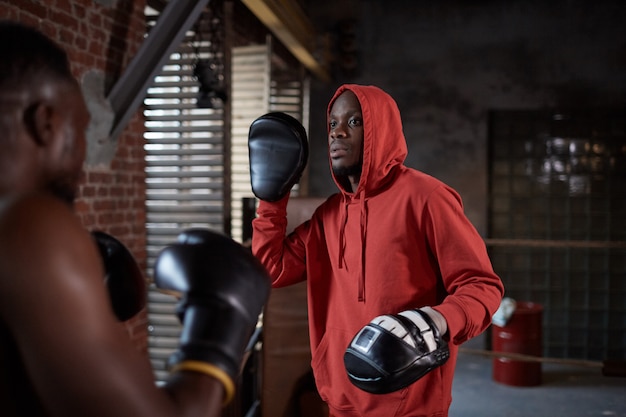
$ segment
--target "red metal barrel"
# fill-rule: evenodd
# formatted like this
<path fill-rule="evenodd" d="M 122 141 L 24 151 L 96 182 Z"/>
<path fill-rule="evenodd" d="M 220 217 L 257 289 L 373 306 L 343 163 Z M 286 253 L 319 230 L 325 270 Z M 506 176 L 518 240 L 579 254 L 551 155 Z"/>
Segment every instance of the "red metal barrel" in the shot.
<path fill-rule="evenodd" d="M 494 352 L 514 353 L 538 356 L 542 356 L 542 316 L 543 306 L 537 303 L 517 301 L 515 310 L 506 324 L 502 327 L 492 324 L 492 348 Z M 492 375 L 494 380 L 507 385 L 518 386 L 533 386 L 541 384 L 541 363 L 514 360 L 503 357 L 494 357 Z"/>

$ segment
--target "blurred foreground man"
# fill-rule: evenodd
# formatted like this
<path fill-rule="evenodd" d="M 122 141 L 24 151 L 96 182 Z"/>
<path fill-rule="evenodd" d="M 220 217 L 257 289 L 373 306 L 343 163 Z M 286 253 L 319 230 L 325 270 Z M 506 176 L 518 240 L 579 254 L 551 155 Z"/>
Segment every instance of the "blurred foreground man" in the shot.
<path fill-rule="evenodd" d="M 178 315 L 183 322 L 183 335 L 172 361 L 172 373 L 162 388 L 156 386 L 149 360 L 136 349 L 116 317 L 104 284 L 105 268 L 95 240 L 82 226 L 72 210 L 85 155 L 85 131 L 90 119 L 79 87 L 71 73 L 65 52 L 37 31 L 19 24 L 3 21 L 0 25 L 0 228 L 0 415 L 7 417 L 19 416 L 94 417 L 146 416 L 199 417 L 219 416 L 222 408 L 232 397 L 243 348 L 254 328 L 260 311 L 269 291 L 269 280 L 260 264 L 248 251 L 227 238 L 207 231 L 183 233 L 155 268 L 155 281 L 159 287 L 181 293 Z M 209 271 L 196 261 L 212 260 Z"/>

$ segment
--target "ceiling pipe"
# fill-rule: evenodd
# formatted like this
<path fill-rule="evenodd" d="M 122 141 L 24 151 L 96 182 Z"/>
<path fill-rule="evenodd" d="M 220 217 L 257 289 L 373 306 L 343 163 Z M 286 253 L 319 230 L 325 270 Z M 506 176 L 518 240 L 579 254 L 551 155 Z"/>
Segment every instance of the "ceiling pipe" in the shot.
<path fill-rule="evenodd" d="M 193 25 L 209 2 L 209 0 L 177 0 L 168 2 L 159 17 L 156 23 L 120 78 L 111 90 L 107 98 L 111 105 L 114 115 L 113 123 L 110 134 L 111 138 L 117 137 L 126 126 L 128 122 L 143 101 L 146 92 L 157 74 L 183 40 L 186 33 Z"/>

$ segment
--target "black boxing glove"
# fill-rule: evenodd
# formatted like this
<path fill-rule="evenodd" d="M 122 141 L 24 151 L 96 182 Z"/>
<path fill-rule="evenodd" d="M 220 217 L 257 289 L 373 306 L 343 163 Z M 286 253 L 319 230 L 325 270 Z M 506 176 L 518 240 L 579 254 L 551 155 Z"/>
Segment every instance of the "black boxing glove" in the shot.
<path fill-rule="evenodd" d="M 290 115 L 280 112 L 272 112 L 257 118 L 250 126 L 248 144 L 251 182 L 252 190 L 255 196 L 264 201 L 273 202 L 282 199 L 300 179 L 306 165 L 308 157 L 308 144 L 306 132 L 301 123 Z"/>
<path fill-rule="evenodd" d="M 270 292 L 270 279 L 265 269 L 249 250 L 227 236 L 204 229 L 190 229 L 179 235 L 178 242 L 163 249 L 157 258 L 154 269 L 154 282 L 158 288 L 182 293 L 178 308 L 178 314 L 183 326 L 179 348 L 170 359 L 171 371 L 192 371 L 204 373 L 217 379 L 223 384 L 225 391 L 224 403 L 228 403 L 234 395 L 235 381 L 239 374 L 246 347 L 257 325 L 259 316 Z"/>
<path fill-rule="evenodd" d="M 432 314 L 443 321 L 441 327 L 447 326 L 444 317 L 434 310 L 426 308 L 404 311 L 396 315 L 385 315 L 377 317 L 359 331 L 349 345 L 344 355 L 344 364 L 350 381 L 360 389 L 375 394 L 384 394 L 399 390 L 413 383 L 432 370 L 445 363 L 449 356 L 448 344 L 442 337 L 447 329 L 439 329 L 431 317 Z"/>
<path fill-rule="evenodd" d="M 104 281 L 108 291 L 110 300 L 114 313 L 119 321 L 125 321 L 136 315 L 146 304 L 146 283 L 142 272 L 130 251 L 118 240 L 109 234 L 99 231 L 93 231 L 91 234 L 96 243 L 102 259 L 105 273 Z"/>

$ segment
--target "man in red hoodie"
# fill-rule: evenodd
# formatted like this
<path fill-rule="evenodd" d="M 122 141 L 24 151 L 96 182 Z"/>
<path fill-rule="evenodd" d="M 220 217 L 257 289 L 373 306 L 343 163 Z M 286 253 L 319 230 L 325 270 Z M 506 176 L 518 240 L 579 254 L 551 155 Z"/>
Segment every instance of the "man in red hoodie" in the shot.
<path fill-rule="evenodd" d="M 398 108 L 392 97 L 375 86 L 343 85 L 336 91 L 328 106 L 328 141 L 331 172 L 339 191 L 318 207 L 310 219 L 285 236 L 288 194 L 276 202 L 261 201 L 253 225 L 252 250 L 270 272 L 274 287 L 286 286 L 307 279 L 309 326 L 313 370 L 319 393 L 329 407 L 331 417 L 370 417 L 447 416 L 451 400 L 452 381 L 459 345 L 485 331 L 505 292 L 501 280 L 493 270 L 482 239 L 464 213 L 461 198 L 453 189 L 436 179 L 404 165 L 407 149 Z M 374 318 L 418 308 L 427 314 L 449 345 L 450 357 L 446 362 L 406 387 L 384 394 L 374 394 L 361 390 L 350 382 L 344 364 L 346 348 L 357 333 Z"/>

